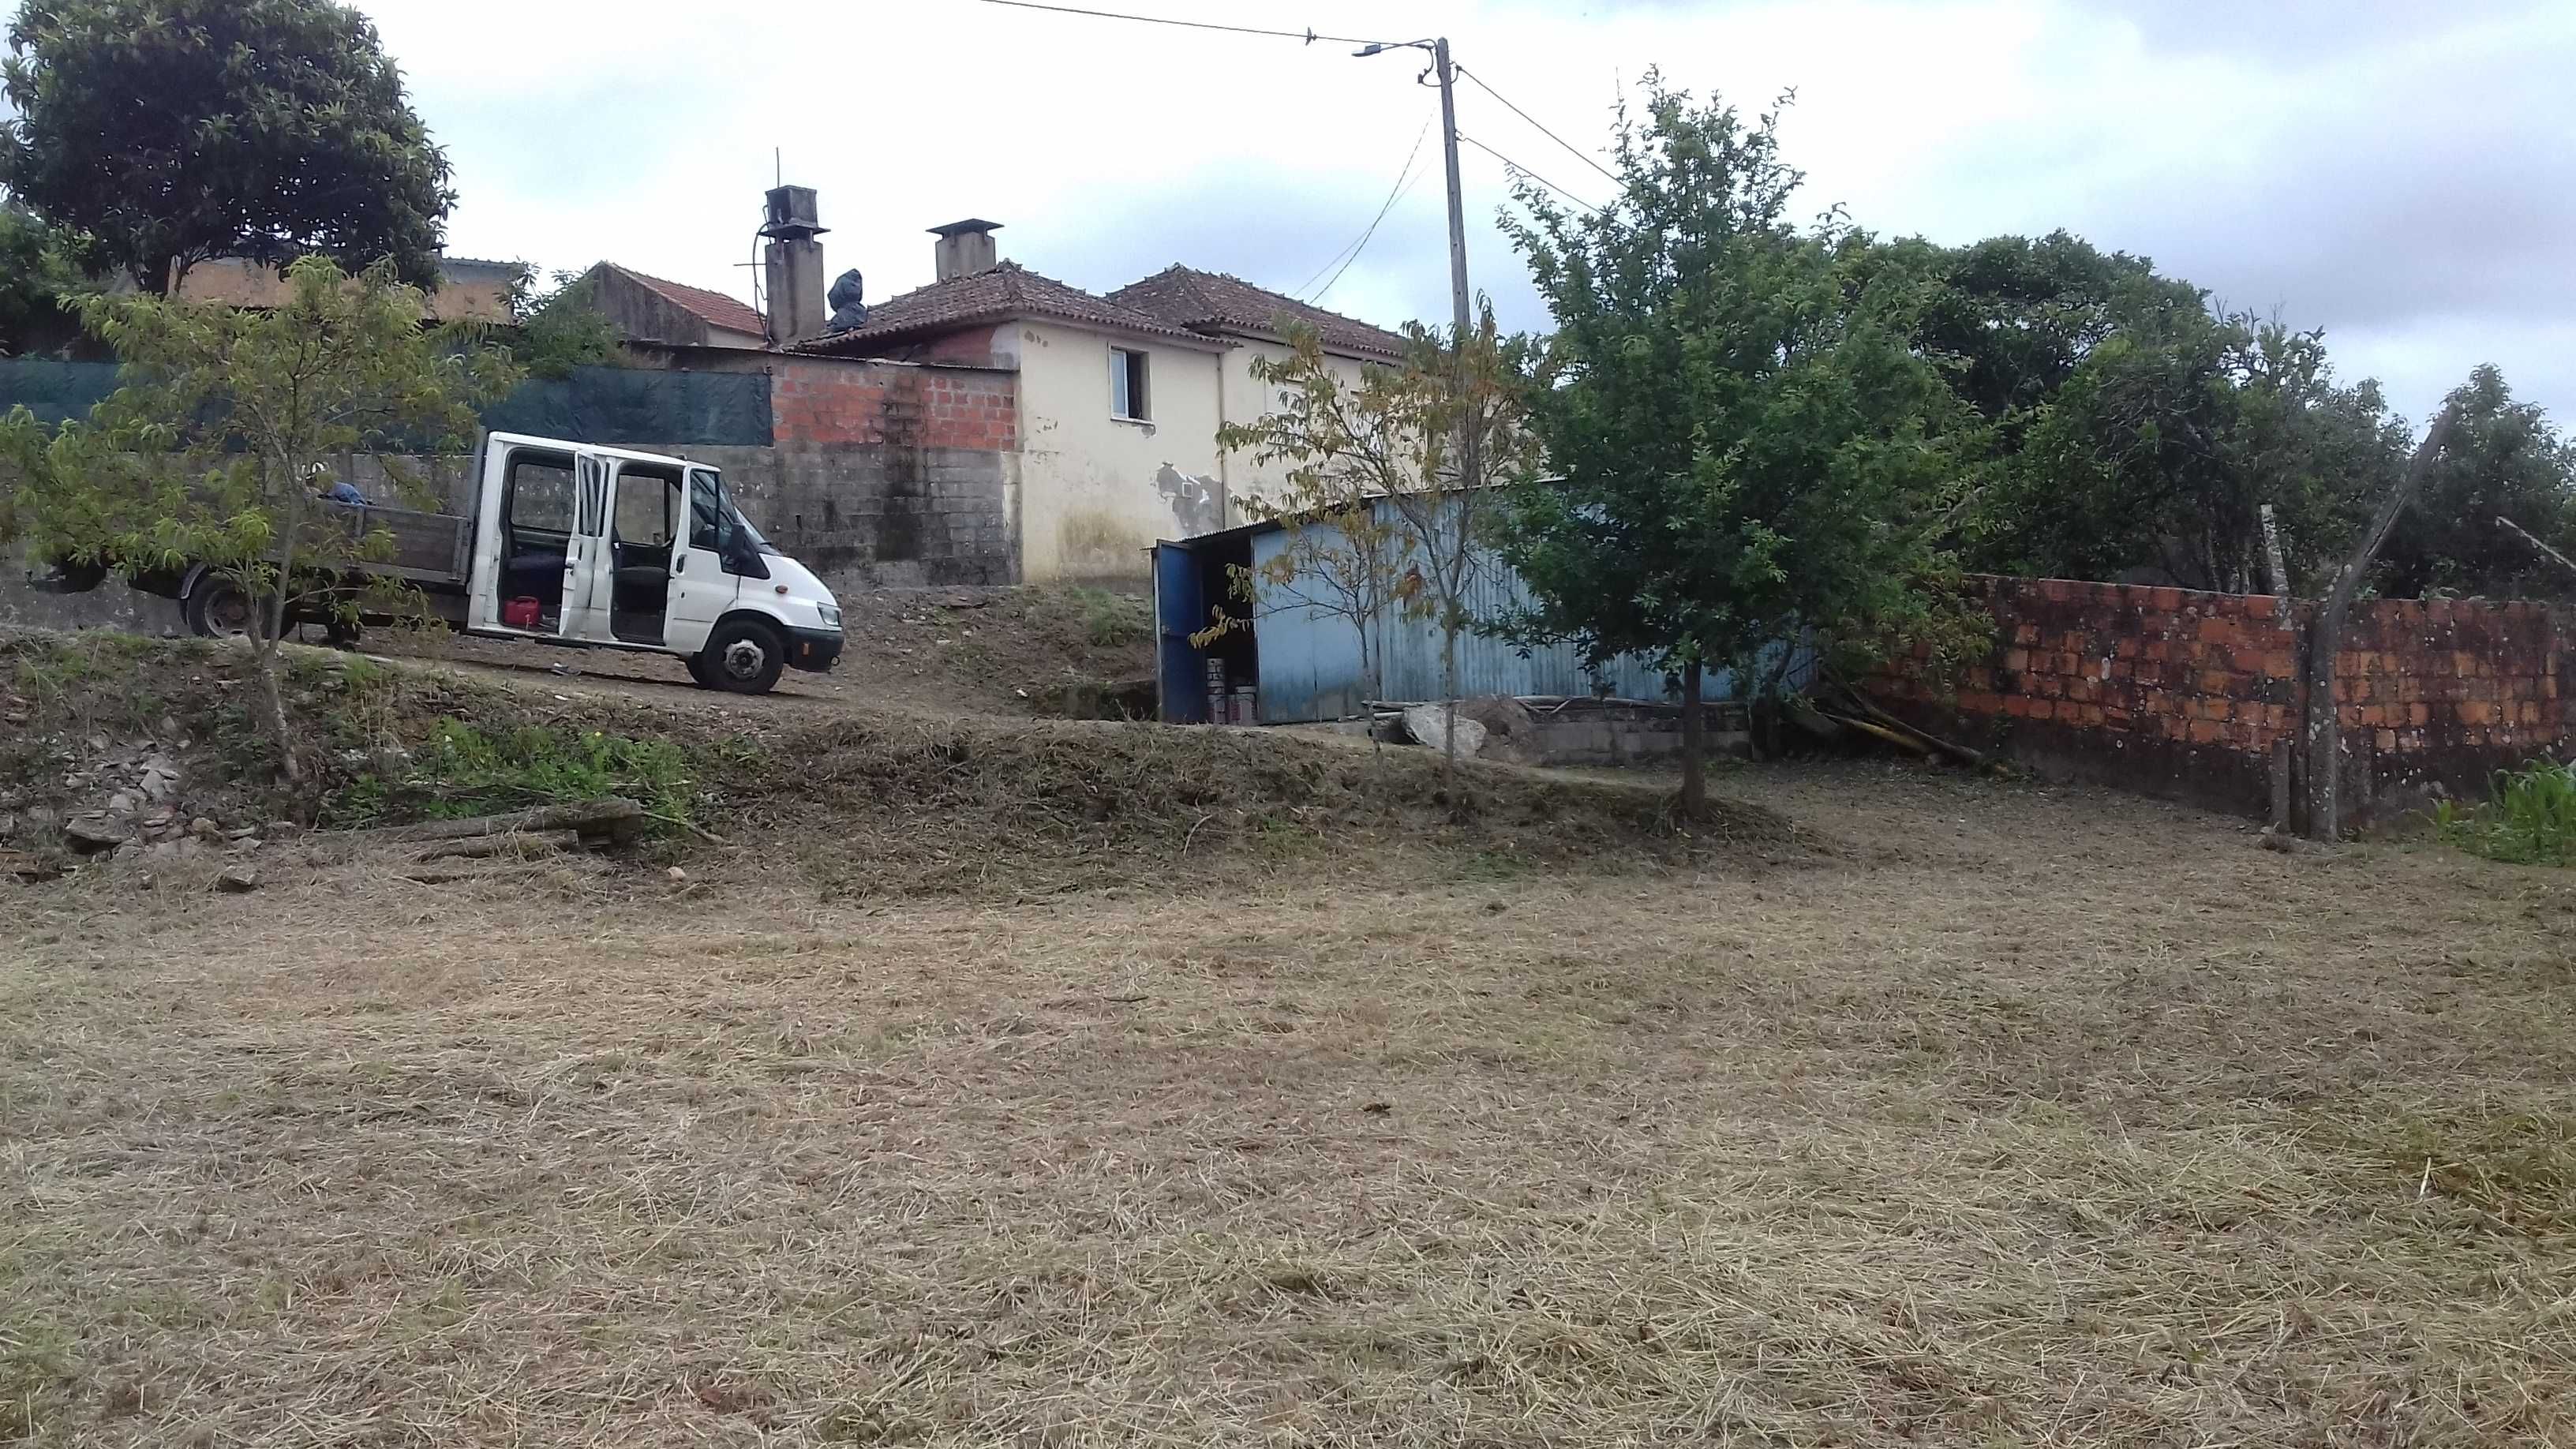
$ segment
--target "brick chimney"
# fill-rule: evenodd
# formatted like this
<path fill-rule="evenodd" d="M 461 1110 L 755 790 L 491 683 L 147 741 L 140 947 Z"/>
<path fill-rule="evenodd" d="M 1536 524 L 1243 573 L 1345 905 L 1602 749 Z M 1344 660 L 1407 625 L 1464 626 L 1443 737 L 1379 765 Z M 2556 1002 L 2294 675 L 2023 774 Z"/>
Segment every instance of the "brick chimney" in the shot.
<path fill-rule="evenodd" d="M 999 223 L 971 218 L 928 229 L 940 239 L 935 245 L 936 279 L 942 281 L 990 270 L 997 264 L 997 248 L 992 233 L 1001 228 Z"/>
<path fill-rule="evenodd" d="M 818 224 L 817 194 L 813 188 L 781 185 L 766 192 L 765 223 L 759 234 L 769 240 L 763 251 L 770 337 L 774 345 L 785 346 L 822 334 L 827 316 L 822 249 L 816 238 L 827 229 Z"/>

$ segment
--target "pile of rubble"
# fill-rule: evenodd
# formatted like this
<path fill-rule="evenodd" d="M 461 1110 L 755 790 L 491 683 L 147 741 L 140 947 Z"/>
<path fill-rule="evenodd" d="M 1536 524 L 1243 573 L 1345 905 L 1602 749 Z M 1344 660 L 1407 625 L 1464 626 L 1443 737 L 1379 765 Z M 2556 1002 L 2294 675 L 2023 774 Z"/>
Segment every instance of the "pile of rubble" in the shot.
<path fill-rule="evenodd" d="M 172 746 L 140 738 L 118 745 L 102 734 L 86 739 L 87 750 L 72 752 L 74 766 L 60 778 L 61 795 L 89 807 L 28 803 L 25 791 L 0 787 L 0 855 L 19 863 L 20 874 L 42 857 L 43 847 L 56 843 L 77 857 L 180 858 L 211 854 L 242 858 L 260 849 L 273 828 L 255 824 L 228 825 L 211 815 L 190 810 L 185 787 L 185 739 Z"/>

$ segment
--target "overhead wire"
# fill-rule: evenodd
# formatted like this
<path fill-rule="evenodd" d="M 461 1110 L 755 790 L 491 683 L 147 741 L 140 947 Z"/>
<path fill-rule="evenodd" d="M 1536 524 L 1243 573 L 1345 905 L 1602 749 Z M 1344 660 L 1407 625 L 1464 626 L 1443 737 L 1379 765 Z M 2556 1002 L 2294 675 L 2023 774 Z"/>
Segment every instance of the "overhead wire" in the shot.
<path fill-rule="evenodd" d="M 1431 123 L 1427 116 L 1385 201 L 1357 239 L 1330 258 L 1291 295 L 1311 303 L 1328 294 L 1364 250 L 1376 230 L 1414 179 L 1413 169 Z M 1340 263 L 1331 280 L 1310 296 L 1307 290 L 1328 269 L 1334 268 L 1336 262 Z"/>
<path fill-rule="evenodd" d="M 1461 132 L 1458 140 L 1474 146 L 1588 213 L 1598 214 L 1602 208 L 1585 201 L 1578 195 L 1548 180 L 1528 167 L 1472 136 Z"/>
<path fill-rule="evenodd" d="M 1362 45 L 1391 43 L 1356 37 L 1321 34 L 1313 30 L 1293 31 L 1100 10 L 1028 0 L 982 0 L 987 3 L 1040 11 L 1270 37 L 1296 39 L 1308 45 L 1319 41 Z"/>
<path fill-rule="evenodd" d="M 1619 183 L 1622 178 L 1601 164 L 1597 159 L 1566 141 L 1499 92 L 1468 68 L 1453 62 L 1452 69 L 1465 76 L 1524 121 L 1614 183 Z"/>

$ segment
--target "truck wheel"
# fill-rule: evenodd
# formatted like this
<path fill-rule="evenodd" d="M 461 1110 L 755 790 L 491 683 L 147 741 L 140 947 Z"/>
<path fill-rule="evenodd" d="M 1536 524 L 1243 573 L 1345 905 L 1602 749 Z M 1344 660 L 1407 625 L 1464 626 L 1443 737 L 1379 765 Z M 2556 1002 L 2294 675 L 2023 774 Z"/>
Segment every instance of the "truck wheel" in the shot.
<path fill-rule="evenodd" d="M 720 623 L 712 632 L 697 662 L 711 688 L 742 694 L 765 694 L 773 688 L 784 666 L 784 645 L 777 632 L 766 624 L 751 620 L 736 619 Z"/>
<path fill-rule="evenodd" d="M 201 637 L 233 638 L 248 635 L 258 621 L 257 601 L 236 580 L 209 575 L 201 578 L 182 605 L 183 618 L 191 632 Z"/>

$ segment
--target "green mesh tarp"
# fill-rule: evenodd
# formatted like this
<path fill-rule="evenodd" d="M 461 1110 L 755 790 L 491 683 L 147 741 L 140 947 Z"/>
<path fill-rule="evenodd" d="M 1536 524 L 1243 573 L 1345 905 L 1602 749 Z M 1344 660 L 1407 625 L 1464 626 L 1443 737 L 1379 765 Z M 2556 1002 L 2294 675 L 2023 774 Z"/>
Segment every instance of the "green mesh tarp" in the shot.
<path fill-rule="evenodd" d="M 486 428 L 618 446 L 697 445 L 769 446 L 772 442 L 769 379 L 765 373 L 680 372 L 609 367 L 582 367 L 563 380 L 530 379 L 482 416 Z M 0 415 L 23 403 L 48 425 L 82 415 L 117 388 L 116 364 L 0 358 Z"/>
<path fill-rule="evenodd" d="M 616 446 L 707 445 L 768 446 L 772 443 L 769 380 L 765 373 L 683 372 L 607 367 L 582 367 L 563 380 L 530 380 L 483 415 L 487 428 Z"/>
<path fill-rule="evenodd" d="M 86 416 L 90 408 L 116 390 L 119 367 L 116 363 L 17 358 L 0 360 L 0 416 L 21 404 L 29 408 L 40 422 L 50 425 L 72 418 Z"/>

